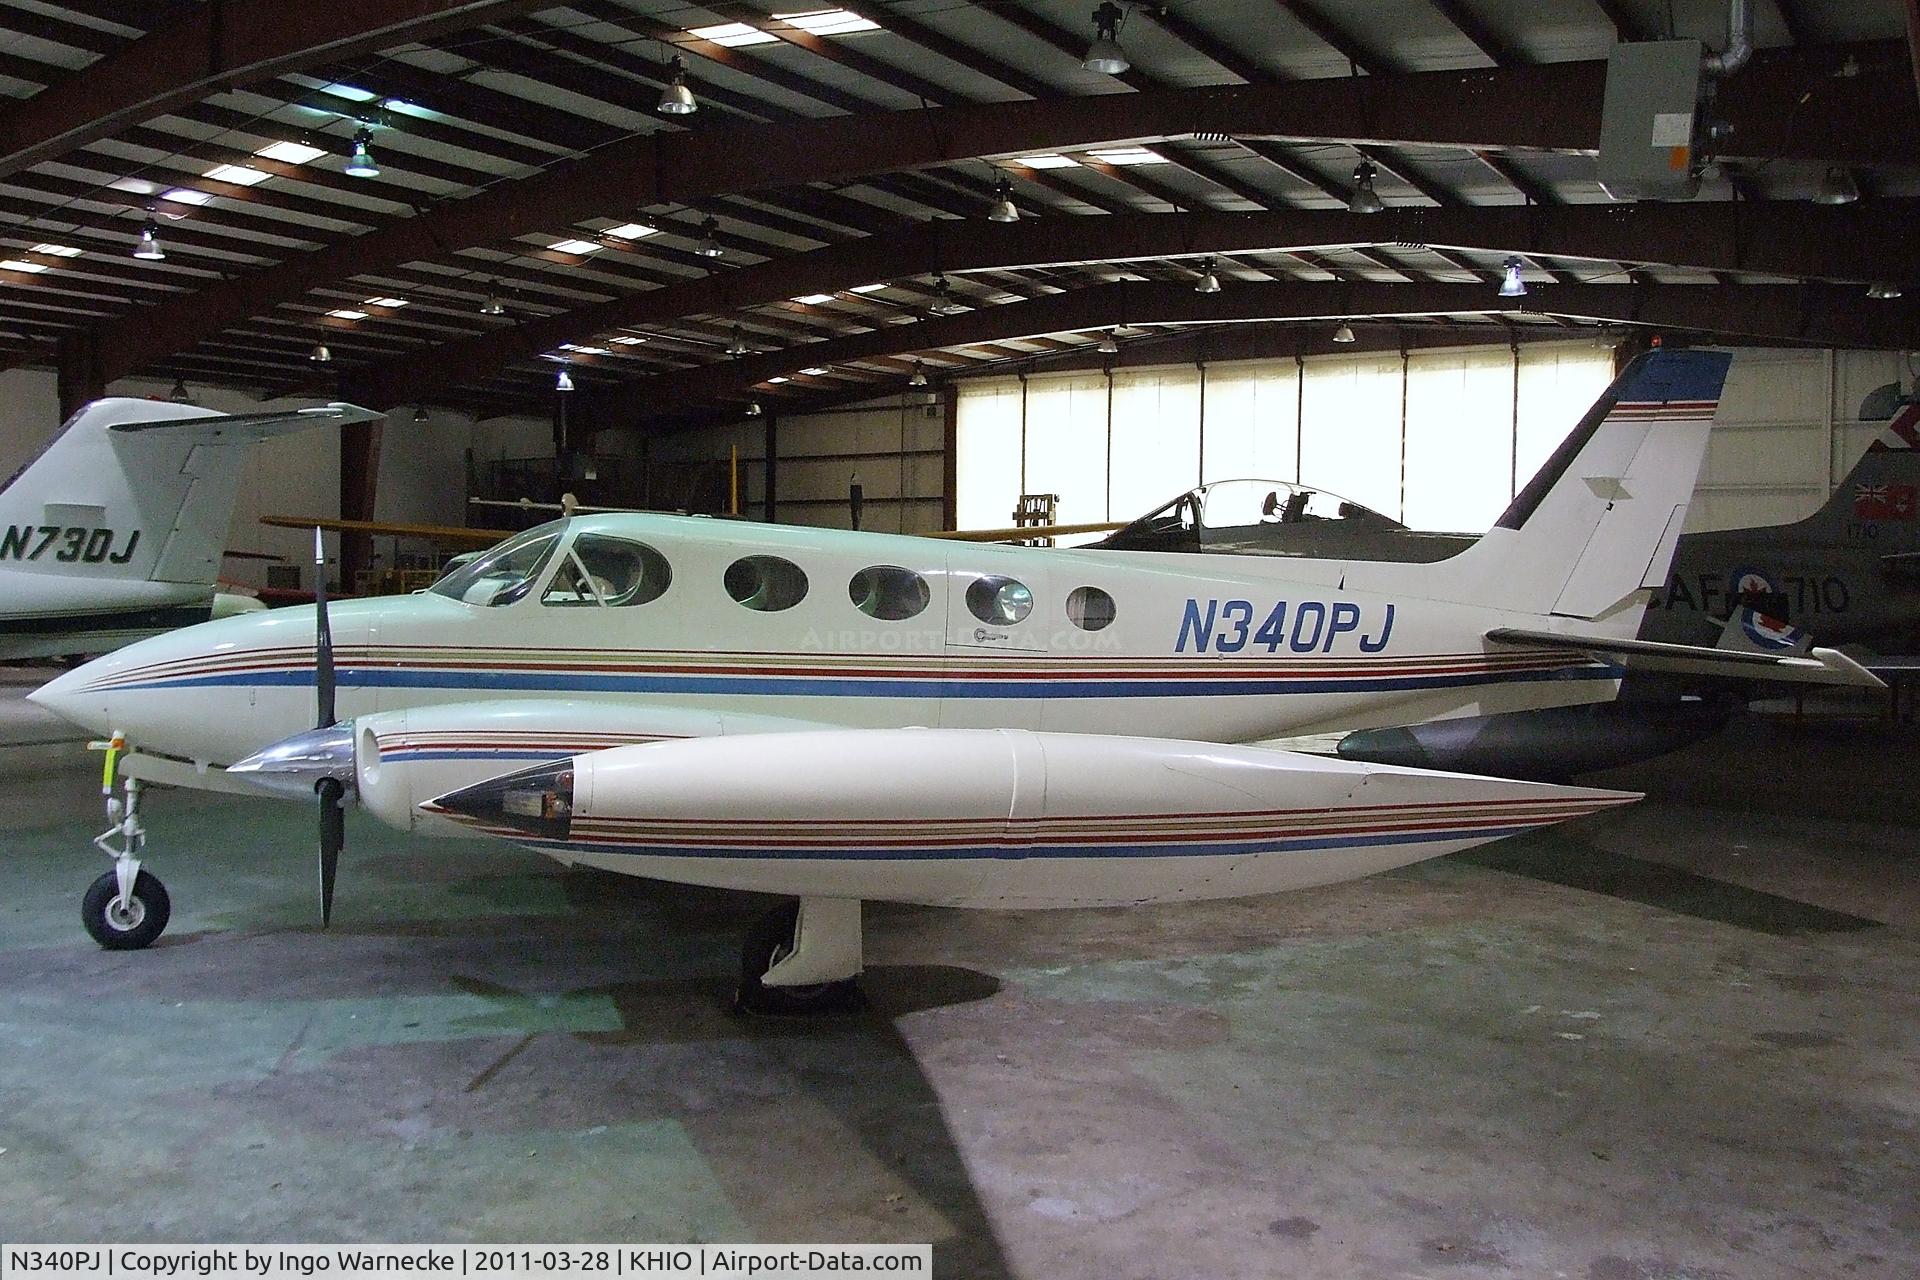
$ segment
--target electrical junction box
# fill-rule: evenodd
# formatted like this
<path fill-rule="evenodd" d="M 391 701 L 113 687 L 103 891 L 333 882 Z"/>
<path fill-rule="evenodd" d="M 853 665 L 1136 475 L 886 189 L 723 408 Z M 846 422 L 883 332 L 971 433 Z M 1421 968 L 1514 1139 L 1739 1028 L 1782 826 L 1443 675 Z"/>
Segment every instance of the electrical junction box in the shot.
<path fill-rule="evenodd" d="M 1704 46 L 1700 41 L 1691 39 L 1617 44 L 1609 54 L 1599 152 L 1599 182 L 1615 201 L 1691 199 L 1701 185 L 1694 161 L 1697 114 L 1700 100 Z"/>

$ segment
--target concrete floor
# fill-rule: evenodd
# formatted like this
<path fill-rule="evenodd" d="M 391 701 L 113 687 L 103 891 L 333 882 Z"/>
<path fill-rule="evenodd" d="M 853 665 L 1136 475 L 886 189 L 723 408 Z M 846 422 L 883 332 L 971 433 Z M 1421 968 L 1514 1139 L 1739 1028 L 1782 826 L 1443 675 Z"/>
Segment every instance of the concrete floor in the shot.
<path fill-rule="evenodd" d="M 151 809 L 153 863 L 174 896 L 174 925 L 148 953 L 104 954 L 80 932 L 77 897 L 97 870 L 95 775 L 0 750 L 0 1240 L 934 1240 L 940 1277 L 1565 1276 L 1609 1280 L 1920 1275 L 1920 841 L 1911 780 L 1918 738 L 1878 727 L 1781 729 L 1741 721 L 1726 739 L 1608 782 L 1652 786 L 1656 799 L 1599 819 L 1346 886 L 1267 899 L 1122 912 L 997 914 L 870 908 L 871 1014 L 814 1026 L 742 1020 L 726 1012 L 738 933 L 762 902 L 561 869 L 533 855 L 479 843 L 413 842 L 355 818 L 332 932 L 316 929 L 309 814 L 272 802 L 167 793 Z"/>

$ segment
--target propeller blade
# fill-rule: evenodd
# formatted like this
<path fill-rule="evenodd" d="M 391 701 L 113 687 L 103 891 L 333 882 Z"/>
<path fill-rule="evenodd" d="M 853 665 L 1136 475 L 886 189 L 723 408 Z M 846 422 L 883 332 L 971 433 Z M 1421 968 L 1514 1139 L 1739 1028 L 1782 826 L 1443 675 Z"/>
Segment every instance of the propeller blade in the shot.
<path fill-rule="evenodd" d="M 319 871 L 323 928 L 329 927 L 340 852 L 344 843 L 344 811 L 342 803 L 345 787 L 337 780 L 329 778 L 321 781 L 316 788 L 321 807 L 320 820 Z"/>
<path fill-rule="evenodd" d="M 321 529 L 314 529 L 316 574 L 315 588 L 316 626 L 315 671 L 317 706 L 317 727 L 324 728 L 335 723 L 335 678 L 332 643 L 326 593 L 326 563 Z"/>

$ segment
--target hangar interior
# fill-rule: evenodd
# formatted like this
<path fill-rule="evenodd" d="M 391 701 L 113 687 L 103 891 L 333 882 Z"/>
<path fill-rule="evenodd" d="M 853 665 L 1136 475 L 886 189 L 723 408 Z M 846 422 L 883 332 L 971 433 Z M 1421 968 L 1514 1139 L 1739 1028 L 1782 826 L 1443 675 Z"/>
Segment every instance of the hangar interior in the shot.
<path fill-rule="evenodd" d="M 1813 635 L 1872 592 L 1904 627 L 1841 646 L 1894 690 L 1761 688 L 1675 754 L 1580 775 L 1580 784 L 1646 793 L 1639 805 L 1369 877 L 1288 894 L 1101 910 L 1012 912 L 869 904 L 863 1012 L 826 1019 L 747 1018 L 728 1009 L 740 936 L 771 899 L 562 866 L 495 840 L 419 841 L 351 812 L 333 922 L 315 918 L 311 806 L 166 786 L 149 798 L 150 848 L 174 898 L 171 929 L 149 950 L 98 950 L 74 918 L 101 822 L 94 736 L 26 700 L 65 660 L 0 662 L 0 1150 L 0 1240 L 931 1240 L 937 1275 L 1906 1276 L 1920 1271 L 1920 951 L 1910 759 L 1920 611 L 1905 553 L 1919 481 L 1851 473 L 1890 432 L 1914 431 L 1920 304 L 1920 10 L 1913 0 L 1249 0 L 894 0 L 842 8 L 630 0 L 307 3 L 207 0 L 0 0 L 0 473 L 21 477 L 84 405 L 117 396 L 238 415 L 345 401 L 386 418 L 262 440 L 246 453 L 217 577 L 243 596 L 312 600 L 311 520 L 324 521 L 332 596 L 420 587 L 461 544 L 422 529 L 524 530 L 566 502 L 891 535 L 1088 524 L 1045 545 L 1081 546 L 1197 487 L 1246 477 L 1329 492 L 1419 532 L 1488 530 L 1632 358 L 1649 350 L 1733 353 L 1684 533 L 1765 530 L 1835 507 L 1875 526 L 1885 565 L 1813 571 L 1785 620 Z"/>

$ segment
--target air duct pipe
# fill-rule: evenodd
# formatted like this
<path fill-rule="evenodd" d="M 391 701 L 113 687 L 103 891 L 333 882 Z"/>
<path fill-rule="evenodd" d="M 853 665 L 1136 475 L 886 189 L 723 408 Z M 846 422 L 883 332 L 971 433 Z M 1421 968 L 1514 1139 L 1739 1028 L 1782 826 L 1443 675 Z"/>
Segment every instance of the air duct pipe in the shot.
<path fill-rule="evenodd" d="M 1707 55 L 1702 66 L 1708 75 L 1723 77 L 1733 74 L 1746 64 L 1753 52 L 1753 20 L 1750 0 L 1730 0 L 1727 44 L 1722 53 Z"/>

